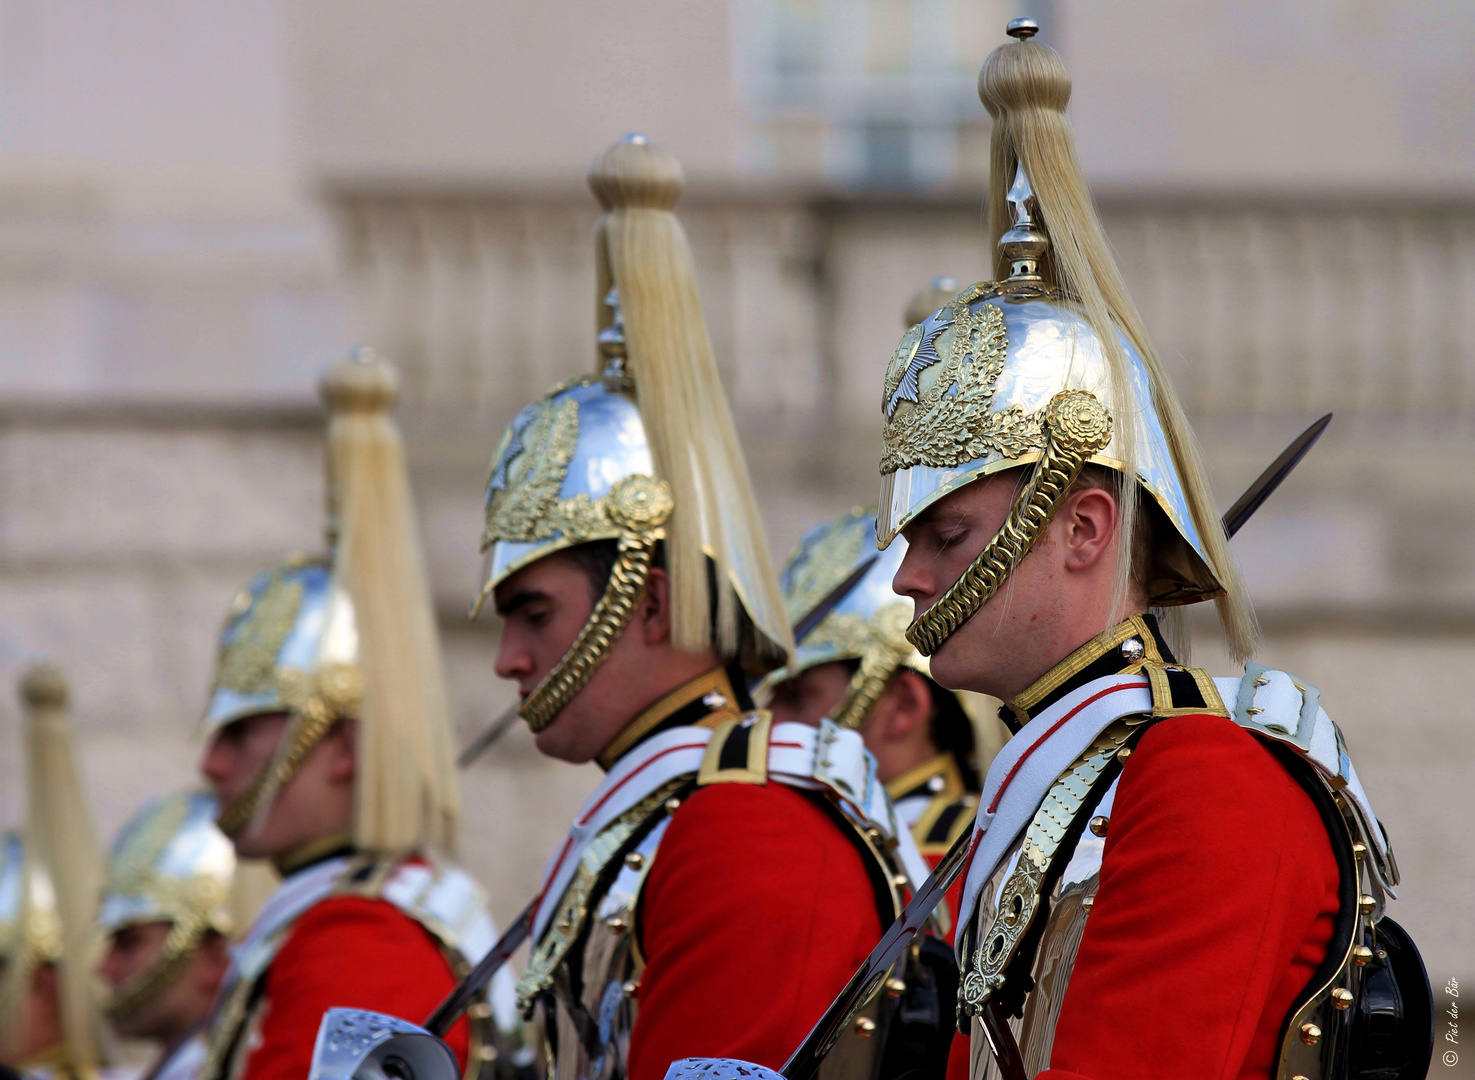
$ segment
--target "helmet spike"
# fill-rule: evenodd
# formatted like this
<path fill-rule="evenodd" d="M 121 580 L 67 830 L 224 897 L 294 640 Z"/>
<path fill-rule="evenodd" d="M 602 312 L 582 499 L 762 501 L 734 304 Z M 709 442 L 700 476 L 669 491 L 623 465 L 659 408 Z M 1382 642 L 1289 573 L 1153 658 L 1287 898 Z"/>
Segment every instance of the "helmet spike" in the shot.
<path fill-rule="evenodd" d="M 1036 224 L 1037 201 L 1022 162 L 1016 165 L 1013 182 L 1005 198 L 1013 213 L 1013 226 L 1001 235 L 998 244 L 1000 255 L 1011 265 L 1009 280 L 1036 282 L 1043 280 L 1039 271 L 1040 261 L 1050 246 L 1049 236 Z"/>

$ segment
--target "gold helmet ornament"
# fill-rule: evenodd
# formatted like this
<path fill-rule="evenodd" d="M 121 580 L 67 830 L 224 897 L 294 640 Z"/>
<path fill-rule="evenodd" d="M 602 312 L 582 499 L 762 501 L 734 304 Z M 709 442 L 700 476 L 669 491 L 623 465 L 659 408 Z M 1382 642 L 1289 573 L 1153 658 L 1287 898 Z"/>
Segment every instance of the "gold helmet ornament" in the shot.
<path fill-rule="evenodd" d="M 589 175 L 590 185 L 604 210 L 596 236 L 600 370 L 560 384 L 516 415 L 494 454 L 485 500 L 485 571 L 473 618 L 494 589 L 517 570 L 555 552 L 594 541 L 616 541 L 617 555 L 605 592 L 569 651 L 518 708 L 533 731 L 542 730 L 583 687 L 627 624 L 643 593 L 660 543 L 671 585 L 673 645 L 694 653 L 714 646 L 722 658 L 755 677 L 784 664 L 793 646 L 749 478 L 704 323 L 688 241 L 673 209 L 684 185 L 680 164 L 639 135 L 628 135 L 598 155 Z"/>
<path fill-rule="evenodd" d="M 1083 178 L 1065 112 L 1072 86 L 1056 52 L 1030 39 L 1036 28 L 1031 20 L 1015 20 L 1009 32 L 1019 39 L 996 50 L 982 68 L 978 91 L 993 120 L 989 224 L 997 252 L 997 279 L 966 287 L 908 331 L 887 368 L 882 399 L 885 427 L 876 540 L 883 549 L 927 506 L 972 482 L 1018 466 L 1033 465 L 1003 526 L 965 573 L 906 632 L 921 653 L 930 655 L 987 601 L 1037 541 L 1086 465 L 1101 466 L 1126 482 L 1119 483 L 1119 551 L 1133 551 L 1136 530 L 1152 528 L 1143 582 L 1149 604 L 1161 608 L 1215 599 L 1231 652 L 1242 658 L 1251 652 L 1256 630 L 1217 516 L 1191 429 L 1121 278 Z M 1132 583 L 1132 559 L 1119 559 L 1117 593 L 1124 600 Z"/>
<path fill-rule="evenodd" d="M 215 824 L 216 800 L 204 792 L 184 792 L 152 800 L 132 816 L 119 833 L 109 855 L 97 925 L 104 935 L 143 923 L 166 923 L 171 926 L 160 957 L 147 969 L 112 993 L 104 1008 L 110 1019 L 122 1020 L 138 1011 L 180 976 L 210 932 L 231 935 L 235 925 L 231 910 L 232 884 L 236 862 L 233 846 Z"/>
<path fill-rule="evenodd" d="M 237 598 L 222 632 L 215 679 L 204 723 L 208 733 L 252 715 L 282 711 L 292 717 L 275 756 L 247 790 L 220 811 L 219 826 L 230 837 L 240 836 L 267 809 L 307 756 L 341 719 L 357 720 L 353 842 L 360 850 L 389 854 L 453 847 L 459 803 L 437 630 L 419 542 L 401 437 L 389 413 L 399 389 L 392 367 L 366 349 L 332 366 L 320 386 L 328 411 L 327 453 L 331 557 L 293 561 L 253 579 Z"/>
<path fill-rule="evenodd" d="M 0 1041 L 14 1046 L 27 1023 L 30 987 L 37 966 L 49 963 L 55 967 L 63 1044 L 58 1050 L 64 1071 L 83 1076 L 94 1074 L 102 1059 L 101 1019 L 96 1004 L 91 972 L 94 959 L 92 925 L 100 879 L 100 857 L 74 753 L 69 719 L 67 682 L 56 668 L 41 664 L 23 674 L 19 689 L 26 713 L 28 810 L 24 833 L 0 838 L 0 957 L 5 963 L 0 988 Z"/>

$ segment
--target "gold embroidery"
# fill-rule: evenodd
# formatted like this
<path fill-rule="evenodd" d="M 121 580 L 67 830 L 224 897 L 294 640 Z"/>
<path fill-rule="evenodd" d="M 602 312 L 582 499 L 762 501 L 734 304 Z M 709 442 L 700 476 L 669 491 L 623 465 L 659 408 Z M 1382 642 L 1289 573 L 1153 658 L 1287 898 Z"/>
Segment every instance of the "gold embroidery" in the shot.
<path fill-rule="evenodd" d="M 976 950 L 965 949 L 965 969 L 959 988 L 959 1008 L 968 1015 L 978 1015 L 995 990 L 1004 984 L 1006 970 L 1036 913 L 1045 876 L 1075 818 L 1080 813 L 1109 763 L 1116 757 L 1135 729 L 1150 718 L 1146 715 L 1126 716 L 1111 724 L 1051 787 L 1027 830 L 1015 871 L 1006 879 L 988 929 L 978 937 Z"/>
<path fill-rule="evenodd" d="M 905 634 L 911 616 L 905 601 L 894 604 L 888 604 L 877 611 L 865 626 L 865 640 L 859 652 L 860 664 L 848 683 L 844 698 L 832 718 L 841 727 L 859 730 L 884 691 L 891 677 L 909 657 L 913 649 Z"/>
<path fill-rule="evenodd" d="M 218 688 L 244 694 L 258 694 L 273 690 L 276 660 L 279 650 L 294 625 L 303 596 L 301 581 L 285 579 L 276 571 L 258 599 L 250 607 L 229 644 L 223 649 L 217 681 Z"/>
<path fill-rule="evenodd" d="M 513 425 L 490 483 L 483 547 L 496 541 L 530 542 L 553 537 L 560 527 L 558 520 L 566 516 L 581 517 L 588 514 L 589 499 L 582 495 L 582 504 L 575 508 L 573 498 L 560 505 L 559 495 L 578 442 L 578 402 L 570 397 L 560 402 L 551 399 L 537 404 L 535 416 L 520 430 Z M 509 473 L 516 458 L 525 454 L 529 456 L 515 484 Z"/>
<path fill-rule="evenodd" d="M 786 604 L 791 621 L 797 622 L 807 614 L 854 570 L 869 531 L 863 518 L 842 529 L 836 529 L 818 540 L 803 554 L 803 559 L 794 566 L 792 580 L 788 583 Z M 812 645 L 820 639 L 813 635 L 805 640 Z"/>
<path fill-rule="evenodd" d="M 582 855 L 574 877 L 563 893 L 543 935 L 533 950 L 528 967 L 517 986 L 518 1008 L 527 1014 L 538 996 L 552 987 L 555 973 L 581 932 L 588 915 L 588 907 L 594 888 L 605 868 L 645 820 L 662 808 L 667 799 L 687 782 L 687 777 L 679 777 L 663 785 L 605 827 L 588 845 Z"/>
<path fill-rule="evenodd" d="M 1086 391 L 1064 391 L 1054 396 L 1043 411 L 1044 451 L 1003 526 L 958 580 L 908 628 L 907 637 L 923 655 L 932 655 L 948 637 L 984 605 L 1036 542 L 1051 520 L 1087 458 L 1110 442 L 1113 418 L 1103 404 Z"/>
<path fill-rule="evenodd" d="M 1044 448 L 1041 413 L 1026 414 L 1017 404 L 995 413 L 988 412 L 1009 345 L 1001 307 L 989 303 L 972 312 L 956 298 L 944 308 L 953 321 L 939 336 L 948 338 L 939 351 L 943 359 L 928 387 L 918 392 L 915 402 L 896 395 L 905 378 L 919 378 L 912 361 L 923 339 L 919 327 L 908 333 L 889 367 L 885 387 L 886 401 L 895 402 L 884 431 L 884 450 L 879 469 L 884 474 L 919 465 L 940 468 L 954 467 L 985 456 L 991 449 L 1010 459 Z"/>

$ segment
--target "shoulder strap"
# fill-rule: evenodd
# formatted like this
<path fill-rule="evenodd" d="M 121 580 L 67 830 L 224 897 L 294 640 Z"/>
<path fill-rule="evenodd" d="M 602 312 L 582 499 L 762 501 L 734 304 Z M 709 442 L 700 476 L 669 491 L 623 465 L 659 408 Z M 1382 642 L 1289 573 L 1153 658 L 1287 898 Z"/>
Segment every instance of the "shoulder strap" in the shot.
<path fill-rule="evenodd" d="M 696 781 L 699 787 L 720 783 L 766 784 L 768 777 L 768 758 L 772 716 L 765 709 L 742 717 L 725 721 L 716 728 L 708 744 Z"/>

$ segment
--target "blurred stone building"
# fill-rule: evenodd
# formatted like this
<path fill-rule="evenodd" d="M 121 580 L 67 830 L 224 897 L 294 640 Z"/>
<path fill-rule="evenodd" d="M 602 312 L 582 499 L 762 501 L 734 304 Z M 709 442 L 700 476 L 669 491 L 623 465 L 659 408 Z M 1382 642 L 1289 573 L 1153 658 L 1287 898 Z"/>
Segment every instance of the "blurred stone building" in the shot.
<path fill-rule="evenodd" d="M 369 343 L 401 366 L 402 408 L 463 739 L 512 700 L 491 669 L 497 628 L 463 616 L 477 578 L 481 481 L 503 423 L 546 384 L 593 364 L 593 202 L 582 181 L 592 155 L 625 130 L 640 129 L 684 160 L 690 184 L 680 209 L 696 252 L 706 310 L 780 558 L 814 518 L 874 499 L 879 380 L 909 295 L 936 273 L 971 282 L 986 275 L 981 218 L 989 130 L 972 82 L 1010 15 L 1034 13 L 1072 66 L 1082 155 L 1137 301 L 1200 429 L 1224 505 L 1312 418 L 1337 413 L 1328 437 L 1237 541 L 1267 634 L 1264 658 L 1322 686 L 1396 844 L 1406 882 L 1396 914 L 1425 946 L 1436 982 L 1475 971 L 1475 934 L 1461 899 L 1475 889 L 1475 856 L 1459 822 L 1475 819 L 1475 739 L 1466 728 L 1465 665 L 1475 660 L 1475 241 L 1474 8 L 1344 0 L 1255 6 L 1141 0 L 1131 5 L 989 0 L 632 0 L 621 5 L 291 0 L 227 6 L 198 1 L 6 0 L 0 4 L 0 677 L 43 655 L 70 671 L 94 812 L 108 834 L 147 793 L 190 782 L 215 630 L 237 585 L 287 551 L 321 544 L 321 420 L 313 389 L 317 370 L 353 342 Z M 520 731 L 467 775 L 464 856 L 510 917 L 596 774 L 540 761 Z M 0 823 L 21 809 L 15 706 L 0 704 Z M 1198 660 L 1219 668 L 1212 625 L 1202 625 Z"/>

